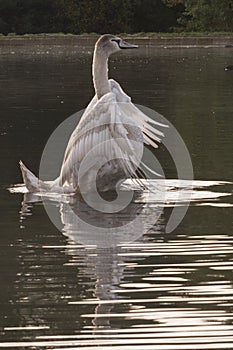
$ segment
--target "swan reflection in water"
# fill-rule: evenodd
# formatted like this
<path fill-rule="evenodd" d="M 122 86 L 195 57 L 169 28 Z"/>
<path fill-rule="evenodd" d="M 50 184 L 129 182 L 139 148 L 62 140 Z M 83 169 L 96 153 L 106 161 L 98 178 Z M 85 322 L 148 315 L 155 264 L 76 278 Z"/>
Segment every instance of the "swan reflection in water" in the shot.
<path fill-rule="evenodd" d="M 127 206 L 117 213 L 107 213 L 99 212 L 88 205 L 80 196 L 69 196 L 63 197 L 59 203 L 52 198 L 44 199 L 44 205 L 51 218 L 51 212 L 53 212 L 53 221 L 56 225 L 67 238 L 67 244 L 65 251 L 69 258 L 68 264 L 77 266 L 79 279 L 88 277 L 95 280 L 95 285 L 92 294 L 92 301 L 94 301 L 95 307 L 94 313 L 86 316 L 92 318 L 93 330 L 104 329 L 110 328 L 110 318 L 102 316 L 111 313 L 116 303 L 120 303 L 121 299 L 115 291 L 123 281 L 125 265 L 131 261 L 135 262 L 135 256 L 125 256 L 125 253 L 130 252 L 130 242 L 137 242 L 143 239 L 143 235 L 148 229 L 152 222 L 156 224 L 155 230 L 160 230 L 161 222 L 158 221 L 161 213 L 161 207 L 156 208 L 145 205 L 145 200 L 141 191 L 136 191 L 131 202 Z M 21 211 L 21 222 L 26 219 L 34 202 L 41 200 L 40 196 L 30 193 L 25 193 Z M 80 296 L 78 294 L 76 304 L 85 304 L 85 300 L 79 300 Z M 115 193 L 108 193 L 108 201 L 115 198 Z M 141 259 L 137 257 L 136 260 Z"/>
<path fill-rule="evenodd" d="M 57 197 L 52 197 L 50 193 L 48 197 L 43 197 L 43 204 L 50 218 L 57 228 L 71 241 L 77 244 L 82 244 L 88 246 L 94 246 L 100 248 L 114 247 L 121 244 L 134 241 L 138 239 L 151 227 L 157 222 L 164 208 L 158 203 L 157 207 L 149 202 L 145 201 L 146 192 L 140 191 L 135 191 L 129 204 L 119 209 L 119 202 L 115 201 L 116 193 L 112 192 L 108 192 L 105 197 L 106 205 L 112 209 L 107 212 L 103 212 L 96 209 L 90 205 L 81 196 L 71 196 L 61 195 L 58 202 Z M 21 224 L 26 219 L 30 212 L 33 204 L 42 200 L 41 195 L 27 192 L 24 196 L 20 213 Z M 94 194 L 89 194 L 90 203 L 94 203 L 96 199 Z M 121 191 L 125 193 L 126 201 L 128 196 L 128 191 Z"/>
<path fill-rule="evenodd" d="M 51 193 L 42 199 L 46 209 L 51 219 L 51 212 L 53 216 L 53 221 L 60 230 L 67 238 L 67 242 L 64 248 L 68 258 L 68 265 L 77 266 L 78 279 L 83 281 L 87 278 L 94 282 L 91 297 L 87 297 L 91 294 L 80 295 L 68 303 L 80 305 L 89 305 L 89 314 L 81 315 L 92 320 L 94 334 L 100 327 L 103 331 L 111 327 L 111 314 L 118 303 L 127 309 L 128 301 L 118 292 L 127 274 L 127 269 L 146 257 L 138 252 L 151 238 L 150 231 L 153 236 L 153 243 L 158 238 L 160 243 L 166 237 L 165 230 L 167 222 L 167 213 L 163 207 L 169 207 L 169 213 L 174 206 L 183 206 L 187 199 L 191 197 L 191 205 L 224 205 L 217 201 L 231 194 L 226 191 L 227 186 L 232 185 L 223 182 L 207 181 L 151 180 L 153 187 L 152 195 L 147 197 L 146 191 L 136 191 L 130 203 L 123 209 L 118 212 L 109 213 L 99 212 L 91 207 L 79 196 L 69 196 L 53 197 Z M 24 193 L 21 211 L 21 224 L 31 213 L 31 209 L 36 202 L 41 201 L 41 194 Z M 22 187 L 14 187 L 11 192 L 22 193 Z M 109 205 L 115 206 L 110 200 L 115 199 L 114 195 L 107 198 Z M 90 292 L 89 281 L 86 285 Z M 92 306 L 96 307 L 92 313 Z"/>

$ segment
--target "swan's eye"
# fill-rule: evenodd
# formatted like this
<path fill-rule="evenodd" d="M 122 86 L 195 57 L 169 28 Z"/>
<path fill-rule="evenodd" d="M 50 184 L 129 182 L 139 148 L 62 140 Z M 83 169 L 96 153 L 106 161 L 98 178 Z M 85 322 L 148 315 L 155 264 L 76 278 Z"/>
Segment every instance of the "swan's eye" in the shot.
<path fill-rule="evenodd" d="M 119 48 L 120 46 L 120 40 L 118 39 L 113 39 L 110 41 L 115 42 L 118 44 Z"/>

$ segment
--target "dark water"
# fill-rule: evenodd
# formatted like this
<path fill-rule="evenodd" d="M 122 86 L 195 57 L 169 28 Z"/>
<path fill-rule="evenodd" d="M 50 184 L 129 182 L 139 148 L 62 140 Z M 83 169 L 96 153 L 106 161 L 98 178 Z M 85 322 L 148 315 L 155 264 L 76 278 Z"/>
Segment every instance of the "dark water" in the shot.
<path fill-rule="evenodd" d="M 159 220 L 156 213 L 160 207 L 158 199 L 153 197 L 145 208 L 145 201 L 136 201 L 118 220 L 124 220 L 144 210 L 145 227 L 115 237 L 111 232 L 104 234 L 85 230 L 81 227 L 74 227 L 66 202 L 58 203 L 55 199 L 48 204 L 61 215 L 62 233 L 50 221 L 41 202 L 21 204 L 24 198 L 22 193 L 11 193 L 6 189 L 22 182 L 17 162 L 21 159 L 38 174 L 41 153 L 50 134 L 67 117 L 86 106 L 93 94 L 91 79 L 91 48 L 87 47 L 54 55 L 43 53 L 1 55 L 0 60 L 1 117 L 0 126 L 1 188 L 0 257 L 1 282 L 0 295 L 0 316 L 1 348 L 60 349 L 114 349 L 118 350 L 149 349 L 163 350 L 172 349 L 233 349 L 233 290 L 232 177 L 233 73 L 223 68 L 232 63 L 232 49 L 191 49 L 173 50 L 146 48 L 116 56 L 110 62 L 110 75 L 118 80 L 135 102 L 156 110 L 173 123 L 183 138 L 191 154 L 195 177 L 194 188 L 185 190 L 192 192 L 191 205 L 182 223 L 170 234 L 165 230 L 173 205 L 173 195 L 181 188 L 172 180 L 168 181 L 168 197 Z M 168 178 L 172 179 L 176 177 L 174 165 L 162 147 L 157 152 Z M 99 226 L 104 217 L 95 216 L 79 204 L 78 208 Z M 106 220 L 111 223 L 112 217 L 108 216 Z"/>

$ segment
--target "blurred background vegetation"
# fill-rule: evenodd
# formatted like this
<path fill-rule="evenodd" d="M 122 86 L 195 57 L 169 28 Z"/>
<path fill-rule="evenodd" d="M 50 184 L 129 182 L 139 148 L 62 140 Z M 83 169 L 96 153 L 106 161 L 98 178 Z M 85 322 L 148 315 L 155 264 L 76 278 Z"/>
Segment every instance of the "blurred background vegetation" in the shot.
<path fill-rule="evenodd" d="M 23 34 L 29 33 L 33 34 L 44 33 L 71 33 L 75 34 L 90 33 L 104 33 L 108 32 L 115 33 L 163 32 L 232 32 L 233 30 L 233 0 L 0 0 L 0 33 L 7 35 L 8 33 Z"/>

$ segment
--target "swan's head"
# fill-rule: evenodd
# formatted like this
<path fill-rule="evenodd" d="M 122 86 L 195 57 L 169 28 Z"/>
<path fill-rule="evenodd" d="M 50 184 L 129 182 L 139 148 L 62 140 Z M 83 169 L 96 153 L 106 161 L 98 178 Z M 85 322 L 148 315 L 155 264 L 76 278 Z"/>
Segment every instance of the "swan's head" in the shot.
<path fill-rule="evenodd" d="M 109 34 L 105 34 L 100 37 L 96 43 L 95 48 L 97 50 L 99 50 L 106 54 L 108 57 L 112 54 L 121 50 L 126 49 L 136 48 L 139 46 L 131 44 L 125 41 L 119 37 Z"/>

